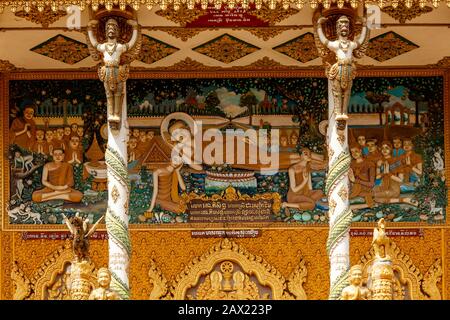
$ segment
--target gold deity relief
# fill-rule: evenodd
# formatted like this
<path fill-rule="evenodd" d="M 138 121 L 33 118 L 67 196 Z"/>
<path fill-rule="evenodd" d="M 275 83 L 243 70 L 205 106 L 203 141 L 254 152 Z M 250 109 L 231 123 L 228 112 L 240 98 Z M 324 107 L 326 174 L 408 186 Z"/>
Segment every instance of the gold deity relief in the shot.
<path fill-rule="evenodd" d="M 232 300 L 277 299 L 293 299 L 306 300 L 306 294 L 303 288 L 307 274 L 305 263 L 302 259 L 298 265 L 286 279 L 272 266 L 259 257 L 248 252 L 242 247 L 227 238 L 212 247 L 201 256 L 194 258 L 172 281 L 167 281 L 157 266 L 155 261 L 151 259 L 149 274 L 152 290 L 150 294 L 150 299 L 173 299 L 220 300 L 224 299 Z"/>

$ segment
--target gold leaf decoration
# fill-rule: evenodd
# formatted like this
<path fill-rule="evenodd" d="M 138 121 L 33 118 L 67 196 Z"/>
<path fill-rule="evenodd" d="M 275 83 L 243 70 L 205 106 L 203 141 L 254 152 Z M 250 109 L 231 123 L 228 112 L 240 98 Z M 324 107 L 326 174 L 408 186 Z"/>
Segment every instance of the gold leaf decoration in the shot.
<path fill-rule="evenodd" d="M 183 41 L 186 41 L 191 38 L 195 36 L 201 32 L 207 30 L 204 28 L 167 28 L 169 29 L 165 30 L 168 34 L 177 38 L 179 38 Z"/>
<path fill-rule="evenodd" d="M 195 51 L 205 55 L 214 59 L 225 63 L 229 63 L 239 59 L 247 55 L 259 50 L 260 48 L 227 34 L 221 36 L 212 40 L 193 49 Z"/>
<path fill-rule="evenodd" d="M 303 63 L 313 60 L 319 57 L 319 55 L 315 44 L 314 37 L 312 33 L 308 32 L 300 36 L 278 46 L 273 48 L 273 50 L 277 51 Z"/>
<path fill-rule="evenodd" d="M 46 6 L 41 13 L 36 7 L 32 7 L 28 13 L 24 10 L 18 11 L 15 14 L 16 17 L 24 18 L 28 21 L 30 21 L 37 24 L 41 24 L 43 28 L 48 28 L 48 26 L 58 20 L 62 17 L 67 15 L 66 11 L 60 10 L 55 12 L 49 7 L 51 6 Z"/>
<path fill-rule="evenodd" d="M 178 10 L 173 10 L 173 6 L 169 7 L 165 10 L 159 10 L 154 13 L 162 17 L 178 24 L 184 27 L 188 23 L 193 22 L 201 16 L 206 14 L 206 10 L 202 10 L 197 8 L 192 9 L 188 9 L 186 4 L 181 4 Z"/>
<path fill-rule="evenodd" d="M 286 27 L 261 27 L 249 28 L 243 29 L 258 37 L 266 41 L 282 33 L 287 30 L 292 30 L 293 28 L 288 26 Z"/>
<path fill-rule="evenodd" d="M 263 58 L 256 61 L 252 63 L 247 66 L 242 67 L 242 68 L 247 69 L 266 69 L 271 68 L 269 69 L 282 68 L 287 68 L 278 62 L 268 57 L 263 57 Z"/>
<path fill-rule="evenodd" d="M 51 38 L 35 47 L 29 50 L 48 57 L 71 65 L 75 64 L 89 56 L 89 51 L 87 45 L 76 40 L 67 37 L 59 34 Z"/>
<path fill-rule="evenodd" d="M 151 64 L 164 58 L 179 50 L 179 49 L 168 44 L 143 34 L 142 38 L 142 42 L 141 51 L 138 60 L 148 64 Z"/>
<path fill-rule="evenodd" d="M 402 54 L 406 53 L 419 47 L 419 46 L 413 43 L 405 38 L 394 32 L 390 31 L 371 39 L 367 50 L 366 55 L 380 62 L 386 61 Z"/>
<path fill-rule="evenodd" d="M 1 60 L 0 58 L 0 72 L 11 71 L 17 70 L 17 68 L 11 63 L 7 60 Z"/>
<path fill-rule="evenodd" d="M 269 4 L 265 2 L 259 10 L 255 9 L 249 11 L 249 13 L 266 22 L 271 26 L 273 26 L 277 23 L 282 21 L 288 18 L 293 15 L 297 14 L 300 10 L 293 8 L 283 9 L 281 4 L 277 4 L 277 8 L 273 10 L 269 8 Z"/>
<path fill-rule="evenodd" d="M 404 24 L 408 20 L 412 20 L 417 17 L 423 14 L 430 13 L 433 9 L 428 6 L 421 8 L 417 5 L 410 7 L 412 8 L 407 8 L 404 3 L 400 2 L 396 8 L 389 6 L 385 7 L 380 11 L 384 12 L 401 23 Z"/>

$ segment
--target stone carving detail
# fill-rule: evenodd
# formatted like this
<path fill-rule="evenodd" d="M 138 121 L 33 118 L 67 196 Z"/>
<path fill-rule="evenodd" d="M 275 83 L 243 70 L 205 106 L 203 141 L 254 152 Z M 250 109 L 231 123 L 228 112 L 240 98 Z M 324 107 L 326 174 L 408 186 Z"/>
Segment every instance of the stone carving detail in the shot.
<path fill-rule="evenodd" d="M 59 10 L 55 12 L 52 10 L 50 6 L 46 6 L 42 12 L 38 11 L 37 7 L 32 7 L 28 13 L 23 10 L 15 12 L 15 16 L 22 18 L 37 24 L 41 24 L 43 28 L 48 28 L 50 24 L 54 23 L 62 17 L 66 16 L 68 14 L 63 10 Z"/>

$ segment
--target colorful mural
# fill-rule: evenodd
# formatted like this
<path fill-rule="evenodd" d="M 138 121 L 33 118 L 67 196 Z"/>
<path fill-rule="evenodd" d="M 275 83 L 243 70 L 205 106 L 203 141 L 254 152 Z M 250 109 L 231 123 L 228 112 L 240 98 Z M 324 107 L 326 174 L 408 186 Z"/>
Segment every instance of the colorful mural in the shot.
<path fill-rule="evenodd" d="M 321 78 L 247 78 L 243 79 L 131 79 L 126 82 L 130 131 L 128 145 L 128 168 L 131 184 L 130 207 L 130 223 L 151 225 L 197 223 L 265 223 L 281 222 L 292 225 L 328 223 L 329 204 L 323 191 L 328 159 L 325 135 L 327 126 L 327 99 L 326 80 Z M 49 225 L 62 223 L 62 213 L 69 216 L 79 212 L 95 221 L 105 213 L 107 199 L 104 154 L 106 143 L 106 105 L 102 84 L 96 80 L 49 80 L 41 81 L 10 81 L 9 161 L 10 165 L 8 215 L 10 225 Z M 359 78 L 355 80 L 349 108 L 350 122 L 349 142 L 352 159 L 350 177 L 351 185 L 350 202 L 355 222 L 375 221 L 382 217 L 389 221 L 440 223 L 444 221 L 447 193 L 445 185 L 443 81 L 441 77 L 405 78 Z M 268 171 L 260 155 L 251 163 L 252 139 L 236 136 L 237 141 L 244 141 L 244 155 L 240 163 L 228 158 L 223 162 L 202 160 L 190 165 L 182 155 L 179 160 L 172 157 L 173 143 L 165 134 L 172 133 L 174 128 L 185 128 L 190 120 L 203 124 L 202 132 L 212 129 L 222 133 L 254 131 L 260 133 L 265 129 L 270 140 L 278 131 L 277 144 L 270 144 L 266 151 L 277 156 L 277 168 Z M 225 152 L 225 141 L 216 142 L 216 154 L 220 148 Z M 211 145 L 211 141 L 202 145 L 205 151 Z"/>

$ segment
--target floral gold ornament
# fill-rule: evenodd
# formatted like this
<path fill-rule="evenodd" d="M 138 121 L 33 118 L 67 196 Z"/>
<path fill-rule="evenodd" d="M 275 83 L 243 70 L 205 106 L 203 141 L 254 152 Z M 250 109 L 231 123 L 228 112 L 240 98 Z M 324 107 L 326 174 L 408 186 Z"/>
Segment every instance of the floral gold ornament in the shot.
<path fill-rule="evenodd" d="M 314 35 L 309 32 L 298 37 L 280 45 L 273 48 L 273 50 L 277 51 L 303 63 L 313 60 L 319 57 L 315 42 Z"/>
<path fill-rule="evenodd" d="M 37 9 L 37 7 L 33 7 L 28 10 L 30 11 L 22 10 L 15 12 L 15 16 L 25 19 L 34 23 L 42 25 L 43 28 L 46 28 L 61 18 L 67 15 L 66 11 L 62 10 L 52 10 L 51 6 L 46 6 L 42 12 Z"/>
<path fill-rule="evenodd" d="M 243 57 L 255 52 L 259 50 L 260 48 L 246 42 L 230 35 L 225 34 L 208 42 L 196 47 L 192 50 L 205 55 L 219 61 L 226 63 L 230 63 Z"/>
<path fill-rule="evenodd" d="M 162 11 L 173 8 L 175 12 L 184 8 L 180 0 L 154 0 L 150 1 L 138 0 L 123 0 L 119 1 L 115 0 L 96 1 L 86 0 L 52 0 L 47 2 L 41 1 L 32 1 L 12 0 L 0 4 L 0 13 L 8 6 L 13 14 L 22 8 L 26 11 L 36 8 L 39 12 L 43 12 L 47 4 L 50 4 L 52 11 L 56 11 L 60 5 L 68 6 L 73 5 L 78 5 L 83 10 L 89 7 L 95 12 L 99 9 L 100 4 L 104 5 L 110 11 L 116 4 L 121 11 L 126 11 L 127 5 L 131 7 L 135 10 L 139 10 L 141 7 L 150 10 L 155 6 L 159 6 Z M 261 10 L 278 11 L 289 10 L 290 8 L 288 1 L 278 4 L 282 1 L 271 0 L 270 2 L 261 0 L 255 0 L 255 11 Z M 214 6 L 219 9 L 222 4 L 226 4 L 230 8 L 240 5 L 244 8 L 248 7 L 248 0 L 214 0 Z M 301 10 L 308 2 L 311 9 L 316 9 L 319 5 L 319 0 L 294 0 L 291 4 Z M 199 3 L 202 10 L 206 10 L 208 6 L 212 1 L 204 0 L 200 1 L 188 0 L 186 8 L 194 11 L 196 2 Z M 403 0 L 407 8 L 421 5 L 420 1 L 418 2 L 411 0 Z M 372 3 L 382 9 L 386 4 L 384 0 L 379 0 Z M 344 8 L 345 0 L 337 0 L 337 8 Z M 440 5 L 440 0 L 430 0 L 431 4 L 436 8 Z M 359 3 L 355 0 L 351 0 L 350 3 L 353 8 L 357 8 Z M 327 7 L 330 2 L 324 1 L 324 6 Z M 447 1 L 447 6 L 450 4 Z"/>
<path fill-rule="evenodd" d="M 396 33 L 391 31 L 371 39 L 367 50 L 366 55 L 380 62 L 383 62 L 415 49 L 420 47 L 419 46 L 410 41 Z"/>
<path fill-rule="evenodd" d="M 151 299 L 177 300 L 184 299 L 207 300 L 238 299 L 242 300 L 248 299 L 252 300 L 257 299 L 307 299 L 303 287 L 307 273 L 304 260 L 300 260 L 299 265 L 292 271 L 287 280 L 272 266 L 267 263 L 264 259 L 249 252 L 243 247 L 231 240 L 225 239 L 214 245 L 202 255 L 193 259 L 186 267 L 169 282 L 163 275 L 152 259 L 150 264 L 149 277 L 152 284 Z"/>
<path fill-rule="evenodd" d="M 408 20 L 412 20 L 417 17 L 430 12 L 434 9 L 428 6 L 423 6 L 423 7 L 415 5 L 408 9 L 404 3 L 400 2 L 397 7 L 387 6 L 380 10 L 384 12 L 401 23 L 404 24 Z"/>
<path fill-rule="evenodd" d="M 89 51 L 87 45 L 78 41 L 65 36 L 59 34 L 36 46 L 30 49 L 30 50 L 34 52 L 48 57 L 59 61 L 65 63 L 72 65 L 77 63 L 89 56 Z"/>
<path fill-rule="evenodd" d="M 18 69 L 15 65 L 10 62 L 6 60 L 1 60 L 0 58 L 0 72 L 8 72 L 18 70 Z"/>
<path fill-rule="evenodd" d="M 164 58 L 174 53 L 179 50 L 179 49 L 168 44 L 143 34 L 142 39 L 142 44 L 140 53 L 137 59 L 147 64 L 151 64 Z"/>

